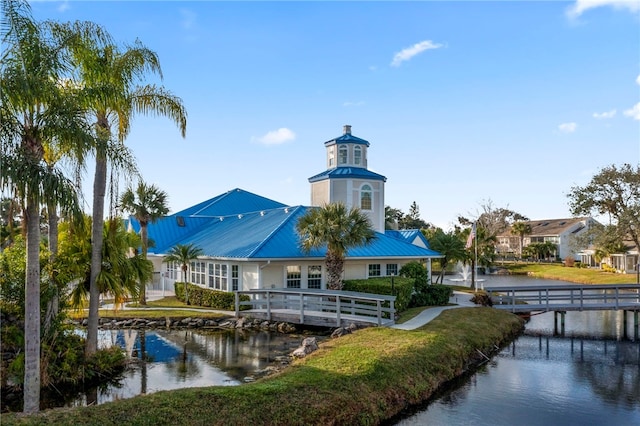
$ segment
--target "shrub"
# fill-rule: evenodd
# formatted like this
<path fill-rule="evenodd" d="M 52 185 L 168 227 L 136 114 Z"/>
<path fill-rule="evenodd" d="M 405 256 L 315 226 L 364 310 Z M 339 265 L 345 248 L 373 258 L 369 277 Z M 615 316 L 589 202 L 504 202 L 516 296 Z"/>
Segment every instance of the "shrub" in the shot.
<path fill-rule="evenodd" d="M 352 280 L 345 280 L 343 283 L 343 290 L 348 291 L 387 295 L 392 295 L 391 277 L 377 277 L 375 278 Z M 407 309 L 410 303 L 414 285 L 414 279 L 403 277 L 394 277 L 393 288 L 396 298 L 394 306 L 397 312 L 401 312 Z"/>
<path fill-rule="evenodd" d="M 453 293 L 453 289 L 447 285 L 437 284 L 432 285 L 428 285 L 415 292 L 412 299 L 412 306 L 443 306 L 448 304 L 451 296 Z"/>
<path fill-rule="evenodd" d="M 199 306 L 210 307 L 214 309 L 227 310 L 235 310 L 235 293 L 209 289 L 188 283 L 189 301 L 190 304 Z M 176 298 L 185 303 L 185 283 L 177 283 L 174 284 Z M 249 301 L 250 299 L 248 295 L 240 295 L 240 301 Z M 250 309 L 250 306 L 240 306 L 241 310 Z"/>

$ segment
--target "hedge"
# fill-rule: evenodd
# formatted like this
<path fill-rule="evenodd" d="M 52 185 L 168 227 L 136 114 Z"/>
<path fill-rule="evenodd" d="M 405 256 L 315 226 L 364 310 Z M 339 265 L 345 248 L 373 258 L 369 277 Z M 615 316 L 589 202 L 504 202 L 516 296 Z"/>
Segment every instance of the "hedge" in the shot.
<path fill-rule="evenodd" d="M 189 303 L 193 305 L 209 307 L 222 310 L 235 310 L 235 293 L 209 289 L 188 283 Z M 185 303 L 185 296 L 184 289 L 185 283 L 181 282 L 176 282 L 174 286 L 176 298 Z M 240 295 L 240 301 L 249 301 L 250 299 L 248 295 Z M 245 305 L 240 307 L 241 310 L 251 309 L 250 307 Z"/>
<path fill-rule="evenodd" d="M 405 310 L 410 306 L 414 285 L 414 279 L 402 277 L 394 277 L 393 283 L 394 285 L 394 294 L 392 294 L 391 281 L 390 277 L 378 277 L 366 279 L 348 280 L 343 281 L 343 290 L 348 291 L 360 292 L 387 295 L 396 295 L 396 300 L 394 305 L 396 312 L 401 312 Z"/>

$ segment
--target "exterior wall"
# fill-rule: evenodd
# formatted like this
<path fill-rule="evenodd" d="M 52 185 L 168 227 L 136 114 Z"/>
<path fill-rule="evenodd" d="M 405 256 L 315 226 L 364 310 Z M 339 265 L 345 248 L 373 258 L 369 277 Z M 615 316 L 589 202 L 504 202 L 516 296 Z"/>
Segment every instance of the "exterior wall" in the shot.
<path fill-rule="evenodd" d="M 355 207 L 360 208 L 360 188 L 366 184 L 372 187 L 372 210 L 362 210 L 369 218 L 373 225 L 374 230 L 384 233 L 385 228 L 384 215 L 384 181 L 372 181 L 360 179 L 331 179 L 330 202 L 343 202 L 348 208 Z"/>
<path fill-rule="evenodd" d="M 311 206 L 319 207 L 330 202 L 330 193 L 331 189 L 330 186 L 330 182 L 327 178 L 326 180 L 315 182 L 311 184 Z"/>

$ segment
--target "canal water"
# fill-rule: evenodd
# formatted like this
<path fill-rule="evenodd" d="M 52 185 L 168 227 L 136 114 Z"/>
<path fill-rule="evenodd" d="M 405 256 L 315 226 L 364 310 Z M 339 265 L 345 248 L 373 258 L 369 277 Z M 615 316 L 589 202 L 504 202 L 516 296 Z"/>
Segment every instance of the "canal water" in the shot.
<path fill-rule="evenodd" d="M 640 342 L 623 339 L 623 316 L 621 312 L 609 311 L 569 312 L 565 316 L 565 336 L 554 335 L 554 314 L 550 313 L 532 316 L 526 325 L 525 333 L 472 375 L 462 378 L 427 404 L 411 409 L 393 423 L 399 425 L 492 425 L 554 426 L 570 425 L 640 425 Z M 564 282 L 507 276 L 488 276 L 482 284 L 487 286 L 530 285 L 538 284 L 551 285 L 568 284 Z M 627 322 L 632 321 L 633 315 L 628 315 Z"/>

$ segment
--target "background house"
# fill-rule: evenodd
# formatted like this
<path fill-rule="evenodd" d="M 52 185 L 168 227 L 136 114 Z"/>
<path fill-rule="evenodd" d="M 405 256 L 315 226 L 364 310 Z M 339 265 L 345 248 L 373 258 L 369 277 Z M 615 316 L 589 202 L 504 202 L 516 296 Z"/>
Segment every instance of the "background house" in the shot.
<path fill-rule="evenodd" d="M 526 222 L 531 228 L 531 233 L 523 237 L 522 244 L 523 248 L 532 243 L 544 243 L 549 242 L 555 245 L 556 249 L 553 257 L 557 260 L 569 258 L 573 258 L 576 260 L 582 260 L 578 254 L 582 249 L 575 246 L 575 237 L 587 231 L 590 225 L 596 222 L 594 219 L 587 217 L 555 219 L 534 220 Z M 516 257 L 520 255 L 521 249 L 520 245 L 521 241 L 520 236 L 513 233 L 510 228 L 505 231 L 505 232 L 497 236 L 498 243 L 495 250 L 500 254 L 506 256 L 512 256 Z"/>
<path fill-rule="evenodd" d="M 348 207 L 358 207 L 370 218 L 377 236 L 371 245 L 348 250 L 345 261 L 344 280 L 397 275 L 402 266 L 411 261 L 424 262 L 431 276 L 431 259 L 441 257 L 439 253 L 430 249 L 427 241 L 418 230 L 384 232 L 384 187 L 386 177 L 367 170 L 367 152 L 370 142 L 351 135 L 351 126 L 344 126 L 343 135 L 325 143 L 327 170 L 310 178 L 312 206 L 291 206 L 236 188 L 148 225 L 148 235 L 153 244 L 148 251 L 148 258 L 153 262 L 155 271 L 154 288 L 173 290 L 173 282 L 186 280 L 192 283 L 217 290 L 230 291 L 263 288 L 326 288 L 325 249 L 303 252 L 295 227 L 297 222 L 309 209 L 329 203 L 342 202 Z M 187 277 L 183 277 L 180 265 L 163 262 L 164 257 L 175 244 L 193 244 L 203 250 L 204 255 L 192 263 Z M 138 233 L 140 226 L 132 216 L 129 220 L 131 228 Z"/>

